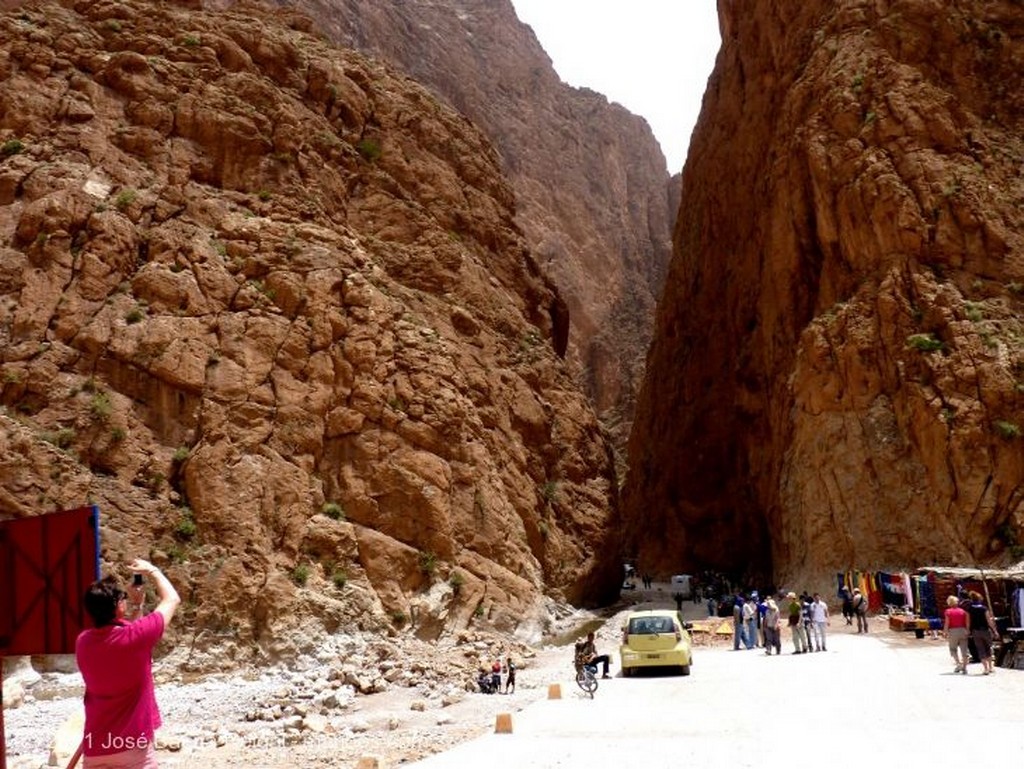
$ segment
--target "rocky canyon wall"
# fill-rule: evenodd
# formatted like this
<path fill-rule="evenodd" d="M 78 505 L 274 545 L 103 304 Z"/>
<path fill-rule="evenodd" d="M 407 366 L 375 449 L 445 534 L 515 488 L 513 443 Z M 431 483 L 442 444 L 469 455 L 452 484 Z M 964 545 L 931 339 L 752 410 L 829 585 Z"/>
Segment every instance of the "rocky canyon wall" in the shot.
<path fill-rule="evenodd" d="M 686 164 L 672 261 L 631 444 L 625 511 L 643 560 L 666 569 L 717 567 L 787 583 L 825 587 L 836 569 L 913 567 L 926 563 L 992 564 L 1020 559 L 1024 542 L 1021 510 L 1024 450 L 1024 6 L 1007 1 L 855 0 L 794 2 L 719 0 L 724 41 Z"/>
<path fill-rule="evenodd" d="M 418 84 L 377 61 L 323 43 L 306 16 L 246 4 L 222 13 L 196 11 L 197 3 L 79 2 L 23 3 L 0 16 L 0 510 L 15 518 L 93 501 L 101 507 L 106 567 L 142 554 L 163 565 L 185 598 L 178 649 L 220 648 L 219 664 L 255 653 L 292 654 L 314 648 L 319 633 L 354 628 L 431 637 L 474 622 L 509 631 L 537 632 L 546 600 L 601 601 L 615 595 L 621 570 L 610 537 L 617 527 L 616 482 L 610 443 L 556 348 L 564 329 L 564 304 L 530 252 L 514 218 L 514 200 L 493 147 L 477 128 Z"/>
<path fill-rule="evenodd" d="M 277 0 L 283 5 L 299 7 L 317 20 L 317 28 L 333 40 L 391 61 L 472 119 L 493 140 L 516 196 L 516 217 L 530 247 L 567 302 L 570 318 L 570 360 L 617 446 L 625 448 L 653 326 L 654 312 L 670 257 L 674 183 L 666 172 L 664 158 L 647 122 L 597 93 L 563 84 L 530 28 L 518 20 L 510 0 L 449 0 L 445 2 L 394 0 Z"/>

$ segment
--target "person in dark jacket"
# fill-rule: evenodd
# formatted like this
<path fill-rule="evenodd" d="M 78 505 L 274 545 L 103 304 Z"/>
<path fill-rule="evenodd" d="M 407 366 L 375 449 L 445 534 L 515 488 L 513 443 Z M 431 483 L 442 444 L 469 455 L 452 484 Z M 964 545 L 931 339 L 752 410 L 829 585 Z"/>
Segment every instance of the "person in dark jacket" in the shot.
<path fill-rule="evenodd" d="M 993 657 L 992 652 L 993 640 L 998 637 L 998 632 L 993 615 L 980 594 L 972 590 L 969 594 L 971 602 L 967 609 L 969 620 L 970 637 L 974 644 L 983 667 L 983 674 L 988 675 L 994 673 Z"/>
<path fill-rule="evenodd" d="M 845 619 L 846 625 L 852 625 L 853 621 L 854 613 L 852 596 L 848 587 L 844 586 L 841 593 L 842 605 L 842 614 Z"/>

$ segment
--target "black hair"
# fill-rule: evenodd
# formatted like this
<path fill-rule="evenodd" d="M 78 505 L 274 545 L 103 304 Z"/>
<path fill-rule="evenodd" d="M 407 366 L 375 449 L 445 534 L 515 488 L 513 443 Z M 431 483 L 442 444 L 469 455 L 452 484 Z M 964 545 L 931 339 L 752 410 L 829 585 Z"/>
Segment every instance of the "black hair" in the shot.
<path fill-rule="evenodd" d="M 92 583 L 86 591 L 84 597 L 84 606 L 96 627 L 101 627 L 111 624 L 116 619 L 117 604 L 126 594 L 120 587 L 116 578 L 110 575 Z"/>

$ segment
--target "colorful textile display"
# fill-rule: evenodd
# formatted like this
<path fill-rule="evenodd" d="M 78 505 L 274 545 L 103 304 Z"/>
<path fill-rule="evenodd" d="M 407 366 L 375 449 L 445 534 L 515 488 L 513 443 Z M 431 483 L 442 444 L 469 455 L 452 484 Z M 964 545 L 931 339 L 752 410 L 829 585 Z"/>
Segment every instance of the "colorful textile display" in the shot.
<path fill-rule="evenodd" d="M 893 574 L 879 573 L 877 579 L 880 589 L 882 603 L 894 606 L 898 608 L 902 608 L 910 604 L 905 593 L 905 588 L 902 574 Z"/>
<path fill-rule="evenodd" d="M 856 587 L 868 600 L 869 609 L 878 612 L 886 605 L 902 608 L 910 607 L 918 618 L 928 618 L 938 622 L 940 626 L 947 599 L 952 596 L 962 599 L 971 591 L 979 593 L 989 605 L 1001 627 L 1020 627 L 1024 625 L 1024 571 L 952 567 L 925 567 L 912 574 L 850 570 L 836 573 L 837 597 L 841 597 L 844 586 L 852 592 Z"/>

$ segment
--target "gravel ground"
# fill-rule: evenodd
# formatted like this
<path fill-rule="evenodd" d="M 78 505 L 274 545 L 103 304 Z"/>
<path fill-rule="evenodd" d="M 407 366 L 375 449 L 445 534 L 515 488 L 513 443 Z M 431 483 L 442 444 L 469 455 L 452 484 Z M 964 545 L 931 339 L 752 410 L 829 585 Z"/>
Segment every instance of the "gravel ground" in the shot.
<path fill-rule="evenodd" d="M 499 712 L 517 712 L 547 695 L 548 683 L 571 669 L 571 650 L 556 645 L 533 649 L 509 643 L 518 666 L 516 691 L 508 694 L 486 695 L 476 692 L 475 679 L 463 674 L 467 657 L 482 662 L 497 657 L 489 643 L 481 641 L 452 648 L 428 647 L 429 653 L 450 657 L 451 680 L 426 679 L 413 685 L 404 678 L 374 694 L 359 694 L 337 667 L 310 660 L 300 661 L 301 670 L 253 670 L 187 683 L 158 663 L 154 666 L 158 701 L 164 724 L 156 736 L 161 767 L 201 767 L 208 769 L 235 767 L 353 767 L 362 756 L 376 756 L 384 767 L 414 761 L 478 736 L 492 728 Z M 77 673 L 47 673 L 26 688 L 25 704 L 5 710 L 8 769 L 39 769 L 47 764 L 55 733 L 64 725 L 71 735 L 81 735 L 81 727 L 68 721 L 81 718 L 82 681 Z M 403 650 L 392 670 L 416 670 L 425 647 L 420 641 Z M 599 634 L 609 652 L 613 650 L 617 634 L 610 629 Z M 444 668 L 444 661 L 431 660 L 432 669 Z"/>
<path fill-rule="evenodd" d="M 239 722 L 255 703 L 270 697 L 288 683 L 288 674 L 281 673 L 250 680 L 239 678 L 208 679 L 202 682 L 184 685 L 158 685 L 158 699 L 165 725 L 159 736 L 163 740 L 173 742 L 182 731 L 180 724 L 197 723 Z M 39 766 L 47 761 L 54 735 L 62 724 L 81 713 L 82 684 L 80 675 L 46 673 L 29 691 L 33 699 L 20 707 L 5 711 L 8 764 L 11 769 Z"/>
<path fill-rule="evenodd" d="M 443 693 L 420 688 L 397 688 L 366 696 L 353 694 L 335 716 L 324 720 L 322 731 L 288 729 L 288 715 L 275 722 L 249 721 L 246 716 L 271 703 L 301 701 L 294 691 L 309 684 L 308 676 L 281 671 L 265 674 L 254 680 L 239 678 L 208 680 L 198 683 L 157 685 L 157 697 L 165 725 L 158 733 L 159 760 L 162 767 L 279 767 L 352 766 L 366 754 L 380 757 L 385 766 L 416 760 L 478 736 L 492 727 L 498 712 L 517 712 L 546 695 L 551 671 L 568 666 L 565 649 L 541 649 L 533 660 L 525 660 L 517 675 L 517 689 L 511 694 L 485 695 L 468 691 L 462 683 Z M 81 711 L 81 681 L 79 675 L 47 675 L 40 684 L 65 693 L 52 699 L 37 700 L 5 712 L 9 769 L 35 769 L 46 765 L 54 735 L 61 725 Z"/>

